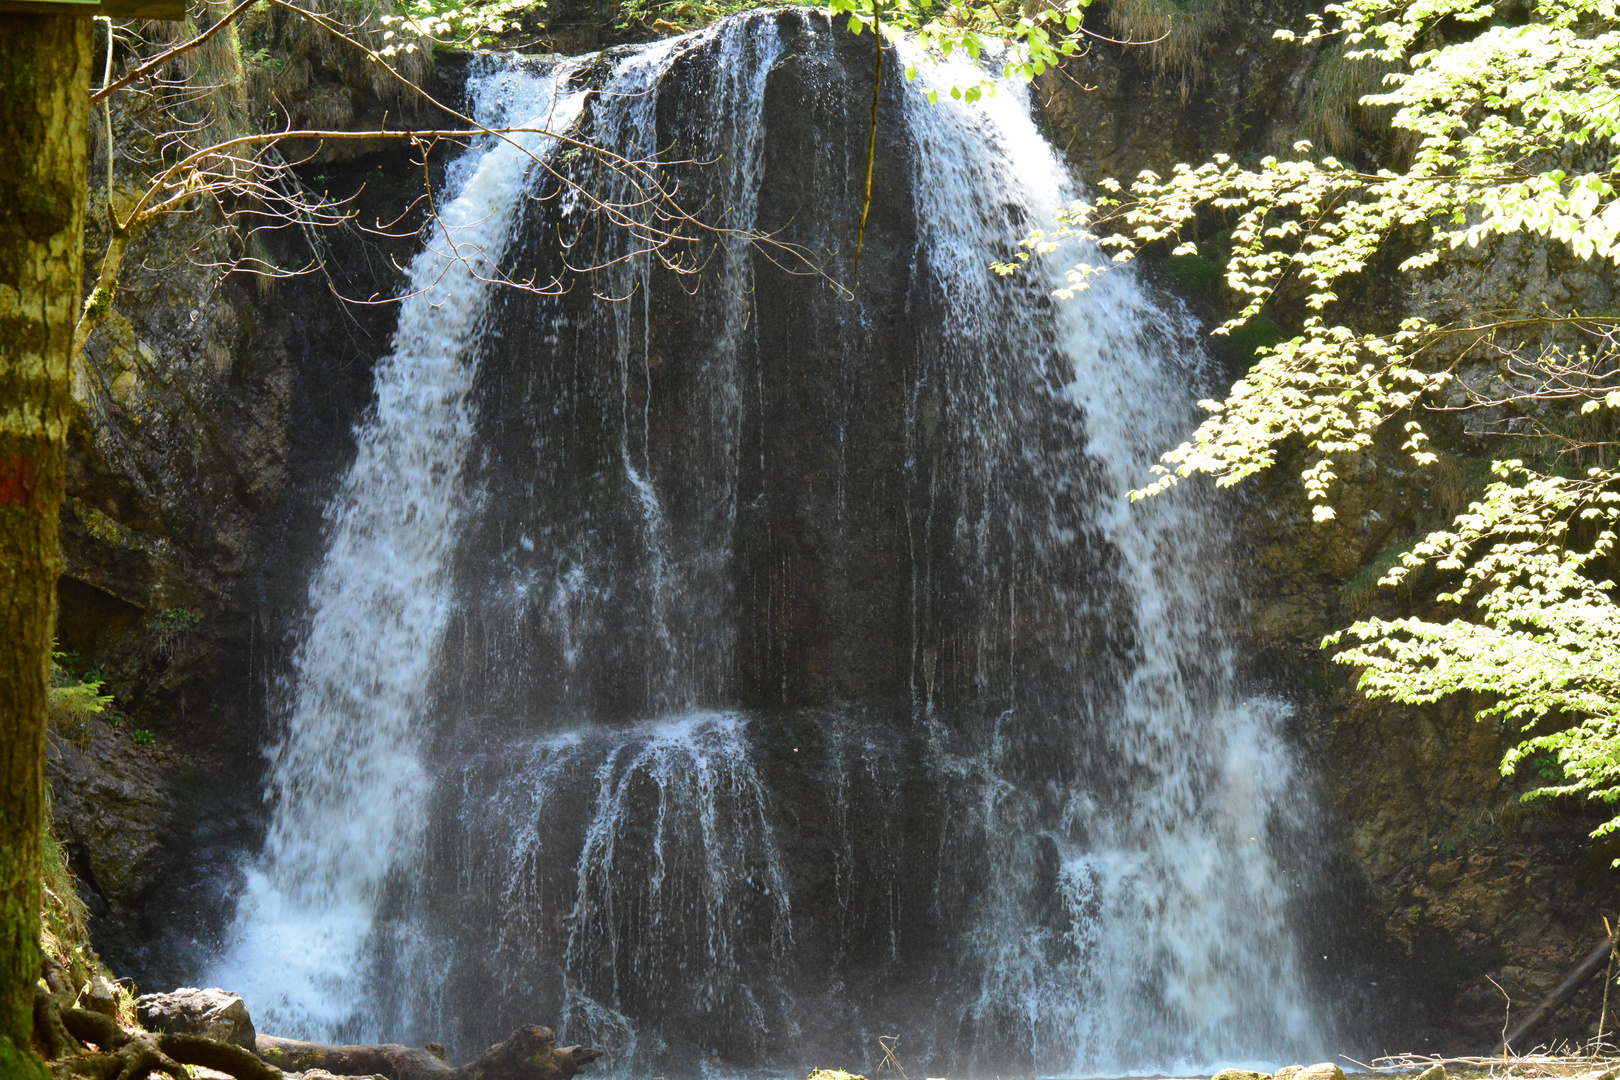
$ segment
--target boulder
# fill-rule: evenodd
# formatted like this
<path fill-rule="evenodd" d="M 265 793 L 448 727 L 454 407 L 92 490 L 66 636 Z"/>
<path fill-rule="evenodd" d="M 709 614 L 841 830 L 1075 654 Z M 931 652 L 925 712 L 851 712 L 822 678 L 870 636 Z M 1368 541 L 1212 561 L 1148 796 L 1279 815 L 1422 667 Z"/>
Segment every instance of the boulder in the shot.
<path fill-rule="evenodd" d="M 1346 1080 L 1346 1076 L 1341 1067 L 1331 1062 L 1325 1062 L 1307 1066 L 1299 1076 L 1297 1080 Z"/>
<path fill-rule="evenodd" d="M 1295 1076 L 1293 1080 L 1347 1080 L 1343 1071 L 1336 1063 L 1324 1062 L 1305 1067 Z"/>
<path fill-rule="evenodd" d="M 1294 1065 L 1278 1069 L 1273 1080 L 1346 1080 L 1345 1075 L 1340 1067 L 1330 1062 L 1325 1062 L 1306 1066 Z M 1232 1073 L 1238 1070 L 1227 1070 Z"/>
<path fill-rule="evenodd" d="M 74 871 L 101 896 L 115 916 L 125 916 L 138 908 L 146 891 L 165 872 L 164 846 L 178 805 L 160 770 L 154 767 L 153 751 L 133 742 L 128 734 L 98 719 L 86 722 L 76 738 L 51 737 L 47 753 L 47 769 L 53 797 L 52 811 L 56 834 L 72 853 Z"/>
<path fill-rule="evenodd" d="M 80 1003 L 81 1007 L 113 1019 L 117 1019 L 117 994 L 115 985 L 104 976 L 96 975 L 89 982 Z"/>
<path fill-rule="evenodd" d="M 1268 1080 L 1267 1074 L 1234 1068 L 1227 1068 L 1215 1074 L 1210 1080 Z"/>
<path fill-rule="evenodd" d="M 200 1036 L 251 1050 L 255 1049 L 256 1031 L 241 996 L 216 988 L 205 989 L 181 988 L 172 992 L 143 995 L 135 1001 L 136 1016 L 149 1031 Z"/>

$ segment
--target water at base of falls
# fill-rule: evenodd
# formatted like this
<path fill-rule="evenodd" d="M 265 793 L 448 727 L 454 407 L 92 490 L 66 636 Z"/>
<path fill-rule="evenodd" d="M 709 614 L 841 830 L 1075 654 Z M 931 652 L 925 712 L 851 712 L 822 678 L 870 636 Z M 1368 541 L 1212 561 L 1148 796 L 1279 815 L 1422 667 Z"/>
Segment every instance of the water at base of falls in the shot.
<path fill-rule="evenodd" d="M 329 1040 L 443 1041 L 460 1060 L 529 1022 L 609 1050 L 608 1071 L 689 1075 L 838 1063 L 866 1066 L 875 1035 L 901 1033 L 907 1066 L 958 1075 L 1182 1072 L 1319 1053 L 1329 1035 L 1294 944 L 1294 911 L 1316 885 L 1302 868 L 1316 825 L 1280 703 L 1244 691 L 1226 634 L 1237 607 L 1222 507 L 1193 484 L 1135 507 L 1125 498 L 1158 453 L 1190 431 L 1205 371 L 1192 322 L 1126 272 L 1107 275 L 1071 302 L 1052 301 L 1061 263 L 1000 279 L 987 268 L 1073 196 L 1072 183 L 1013 85 L 974 105 L 926 102 L 926 84 L 978 80 L 898 48 L 922 79 L 885 85 L 875 199 L 854 303 L 742 234 L 757 228 L 848 273 L 864 166 L 871 55 L 821 14 L 792 11 L 729 18 L 698 34 L 551 67 L 485 60 L 471 87 L 484 123 L 536 115 L 633 160 L 661 157 L 670 183 L 732 232 L 708 234 L 697 274 L 677 273 L 591 209 L 595 198 L 632 205 L 631 181 L 539 135 L 518 150 L 497 140 L 469 151 L 445 181 L 456 241 L 515 278 L 563 274 L 558 237 L 599 264 L 588 285 L 553 296 L 502 289 L 430 244 L 411 271 L 434 290 L 407 298 L 356 460 L 328 514 L 330 531 L 271 774 L 273 821 L 211 981 L 242 991 L 262 1031 Z"/>

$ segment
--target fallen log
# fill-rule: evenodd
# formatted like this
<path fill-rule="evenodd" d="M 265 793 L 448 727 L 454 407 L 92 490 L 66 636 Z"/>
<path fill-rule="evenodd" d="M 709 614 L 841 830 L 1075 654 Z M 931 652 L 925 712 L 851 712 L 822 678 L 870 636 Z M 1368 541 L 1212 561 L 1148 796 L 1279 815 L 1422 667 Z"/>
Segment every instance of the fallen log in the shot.
<path fill-rule="evenodd" d="M 202 1066 L 241 1080 L 282 1080 L 283 1071 L 321 1069 L 338 1076 L 380 1076 L 393 1080 L 571 1080 L 602 1053 L 592 1047 L 556 1047 L 552 1030 L 537 1026 L 524 1027 L 474 1060 L 458 1067 L 447 1064 L 442 1046 L 431 1043 L 422 1049 L 391 1044 L 372 1046 L 332 1046 L 257 1035 L 250 1050 L 245 1047 L 253 1026 L 236 997 L 217 991 L 178 991 L 164 997 L 167 1010 L 147 1017 L 163 1030 L 126 1029 L 105 1012 L 75 1007 L 76 990 L 61 965 L 48 956 L 42 962 L 42 984 L 36 987 L 34 1005 L 35 1037 L 45 1052 L 55 1080 L 145 1080 L 149 1077 L 189 1080 L 189 1066 Z"/>
<path fill-rule="evenodd" d="M 338 1076 L 380 1075 L 391 1080 L 570 1080 L 602 1053 L 594 1048 L 580 1046 L 556 1047 L 551 1029 L 526 1025 L 473 1061 L 456 1067 L 446 1063 L 438 1046 L 419 1048 L 393 1044 L 362 1046 L 331 1046 L 258 1034 L 254 1050 L 262 1060 L 287 1071 L 324 1070 Z"/>
<path fill-rule="evenodd" d="M 1531 1031 L 1546 1017 L 1571 998 L 1583 982 L 1601 969 L 1617 946 L 1617 941 L 1620 937 L 1620 928 L 1615 933 L 1606 939 L 1579 965 L 1560 984 L 1547 999 L 1504 1038 L 1495 1051 L 1495 1056 L 1501 1056 L 1509 1052 L 1513 1044 Z"/>

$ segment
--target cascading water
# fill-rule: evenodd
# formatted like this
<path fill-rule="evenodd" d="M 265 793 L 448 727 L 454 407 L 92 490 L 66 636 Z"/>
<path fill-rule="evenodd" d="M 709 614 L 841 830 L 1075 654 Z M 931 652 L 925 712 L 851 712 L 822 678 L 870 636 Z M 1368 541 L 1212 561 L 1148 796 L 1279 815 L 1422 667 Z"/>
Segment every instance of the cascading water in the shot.
<path fill-rule="evenodd" d="M 448 614 L 446 562 L 457 535 L 460 471 L 472 435 L 468 399 L 483 342 L 490 276 L 495 273 L 523 208 L 513 196 L 553 140 L 539 129 L 565 130 L 572 124 L 583 95 L 562 93 L 560 69 L 542 77 L 507 69 L 480 75 L 474 90 L 479 120 L 487 126 L 536 128 L 489 140 L 456 163 L 445 185 L 439 228 L 413 262 L 392 353 L 377 368 L 375 410 L 358 434 L 356 458 L 328 510 L 329 550 L 310 588 L 310 626 L 293 662 L 296 692 L 269 779 L 275 811 L 261 858 L 249 869 L 227 951 L 214 977 L 250 996 L 269 1024 L 336 1035 L 353 1025 L 358 987 L 354 979 L 384 875 L 421 830 L 418 808 L 430 782 L 418 755 L 419 723 L 434 650 Z"/>
<path fill-rule="evenodd" d="M 1060 861 L 1058 884 L 1067 916 L 1063 959 L 1054 963 L 1048 942 L 1033 943 L 1017 915 L 1017 855 L 991 871 L 997 885 L 973 933 L 988 973 L 969 1012 L 978 1022 L 1026 1027 L 1037 1060 L 1138 1069 L 1150 1063 L 1188 1068 L 1302 1046 L 1315 1032 L 1288 942 L 1277 863 L 1266 848 L 1272 816 L 1297 819 L 1310 811 L 1293 796 L 1297 770 L 1280 738 L 1281 703 L 1240 697 L 1218 613 L 1225 606 L 1227 546 L 1211 527 L 1219 512 L 1193 489 L 1133 506 L 1128 498 L 1160 451 L 1184 436 L 1196 421 L 1187 385 L 1198 380 L 1194 326 L 1175 310 L 1153 303 L 1134 279 L 1113 273 L 1050 312 L 1057 349 L 1047 372 L 1084 414 L 1086 455 L 1101 467 L 1093 524 L 1118 557 L 1135 633 L 1119 698 L 1108 706 L 1109 769 L 1122 779 L 1101 804 L 1093 775 L 1060 791 L 1055 817 L 999 780 L 1019 767 L 997 746 L 982 758 L 988 833 L 1050 840 Z M 908 95 L 905 114 L 918 145 L 915 182 L 924 247 L 950 301 L 944 323 L 964 365 L 987 357 L 984 342 L 1009 333 L 986 316 L 998 311 L 981 253 L 1007 245 L 1006 207 L 1033 225 L 1050 221 L 1073 196 L 1068 176 L 1032 122 L 1024 95 L 1005 91 L 974 108 Z M 971 85 L 977 70 L 964 64 L 931 65 L 902 47 L 904 58 L 944 84 Z M 1034 544 L 1044 549 L 1073 542 L 1055 522 Z M 1035 272 L 1047 289 L 1063 277 L 1051 260 Z M 1013 340 L 1039 340 L 1028 330 Z"/>
<path fill-rule="evenodd" d="M 1224 635 L 1234 598 L 1220 506 L 1189 486 L 1135 507 L 1125 497 L 1159 451 L 1190 430 L 1203 365 L 1190 320 L 1124 272 L 1067 301 L 1053 302 L 1058 263 L 1001 280 L 987 268 L 1072 196 L 1072 185 L 1014 85 L 973 105 L 925 99 L 923 85 L 979 79 L 899 48 L 923 84 L 885 86 L 872 219 L 853 303 L 744 234 L 765 231 L 847 275 L 863 174 L 871 53 L 820 15 L 795 11 L 730 18 L 701 33 L 535 75 L 515 62 L 474 79 L 481 117 L 544 114 L 629 159 L 663 158 L 662 176 L 721 230 L 673 269 L 576 197 L 530 202 L 545 185 L 529 153 L 598 199 L 631 205 L 630 181 L 535 135 L 522 155 L 495 141 L 456 165 L 447 220 L 511 277 L 546 279 L 586 257 L 601 268 L 562 297 L 507 290 L 429 246 L 412 275 L 438 288 L 405 301 L 395 353 L 378 369 L 378 405 L 338 499 L 272 779 L 275 814 L 214 980 L 241 989 L 265 1030 L 325 1038 L 439 1039 L 464 1057 L 523 1023 L 555 1022 L 565 1039 L 604 1044 L 617 1071 L 864 1062 L 874 1034 L 902 1033 L 907 1062 L 965 1074 L 1145 1072 L 1305 1054 L 1325 1037 L 1292 944 L 1287 904 L 1301 885 L 1291 850 L 1312 826 L 1278 703 L 1244 694 Z"/>

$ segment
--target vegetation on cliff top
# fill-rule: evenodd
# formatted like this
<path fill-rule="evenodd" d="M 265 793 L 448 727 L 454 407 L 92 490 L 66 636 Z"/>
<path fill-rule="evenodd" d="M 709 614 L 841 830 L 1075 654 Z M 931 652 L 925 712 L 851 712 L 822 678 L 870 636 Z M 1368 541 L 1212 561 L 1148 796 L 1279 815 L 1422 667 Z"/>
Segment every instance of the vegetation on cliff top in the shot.
<path fill-rule="evenodd" d="M 1030 238 L 1029 247 L 1044 253 L 1066 238 L 1087 237 L 1116 252 L 1112 263 L 1082 263 L 1070 275 L 1074 289 L 1151 245 L 1166 244 L 1180 254 L 1219 254 L 1240 309 L 1215 332 L 1232 335 L 1257 317 L 1298 311 L 1286 340 L 1265 348 L 1189 441 L 1167 453 L 1141 497 L 1201 472 L 1228 486 L 1303 451 L 1302 479 L 1318 522 L 1333 518 L 1335 482 L 1347 465 L 1398 424 L 1404 451 L 1418 468 L 1435 466 L 1440 412 L 1469 416 L 1481 432 L 1511 438 L 1482 496 L 1443 528 L 1408 548 L 1380 579 L 1394 585 L 1428 570 L 1455 618 L 1366 618 L 1327 638 L 1341 662 L 1359 667 L 1364 693 L 1421 704 L 1460 692 L 1481 695 L 1480 717 L 1511 723 L 1520 739 L 1502 764 L 1507 774 L 1533 755 L 1551 755 L 1557 766 L 1526 798 L 1578 795 L 1620 803 L 1620 614 L 1613 577 L 1620 508 L 1620 459 L 1613 416 L 1620 407 L 1620 317 L 1576 302 L 1556 306 L 1522 295 L 1508 303 L 1486 303 L 1466 291 L 1479 270 L 1448 279 L 1440 300 L 1396 318 L 1360 302 L 1365 275 L 1395 269 L 1417 295 L 1466 252 L 1529 238 L 1574 270 L 1612 275 L 1620 259 L 1620 5 L 1612 0 L 1537 0 L 1529 5 L 1465 0 L 1348 0 L 1329 7 L 1298 40 L 1314 47 L 1339 41 L 1337 57 L 1383 70 L 1383 88 L 1360 98 L 1361 107 L 1386 111 L 1397 137 L 1382 167 L 1342 161 L 1300 142 L 1295 156 L 1245 165 L 1226 157 L 1109 187 L 1106 196 L 1071 208 L 1060 231 Z M 1618 815 L 1593 835 L 1620 830 Z"/>

